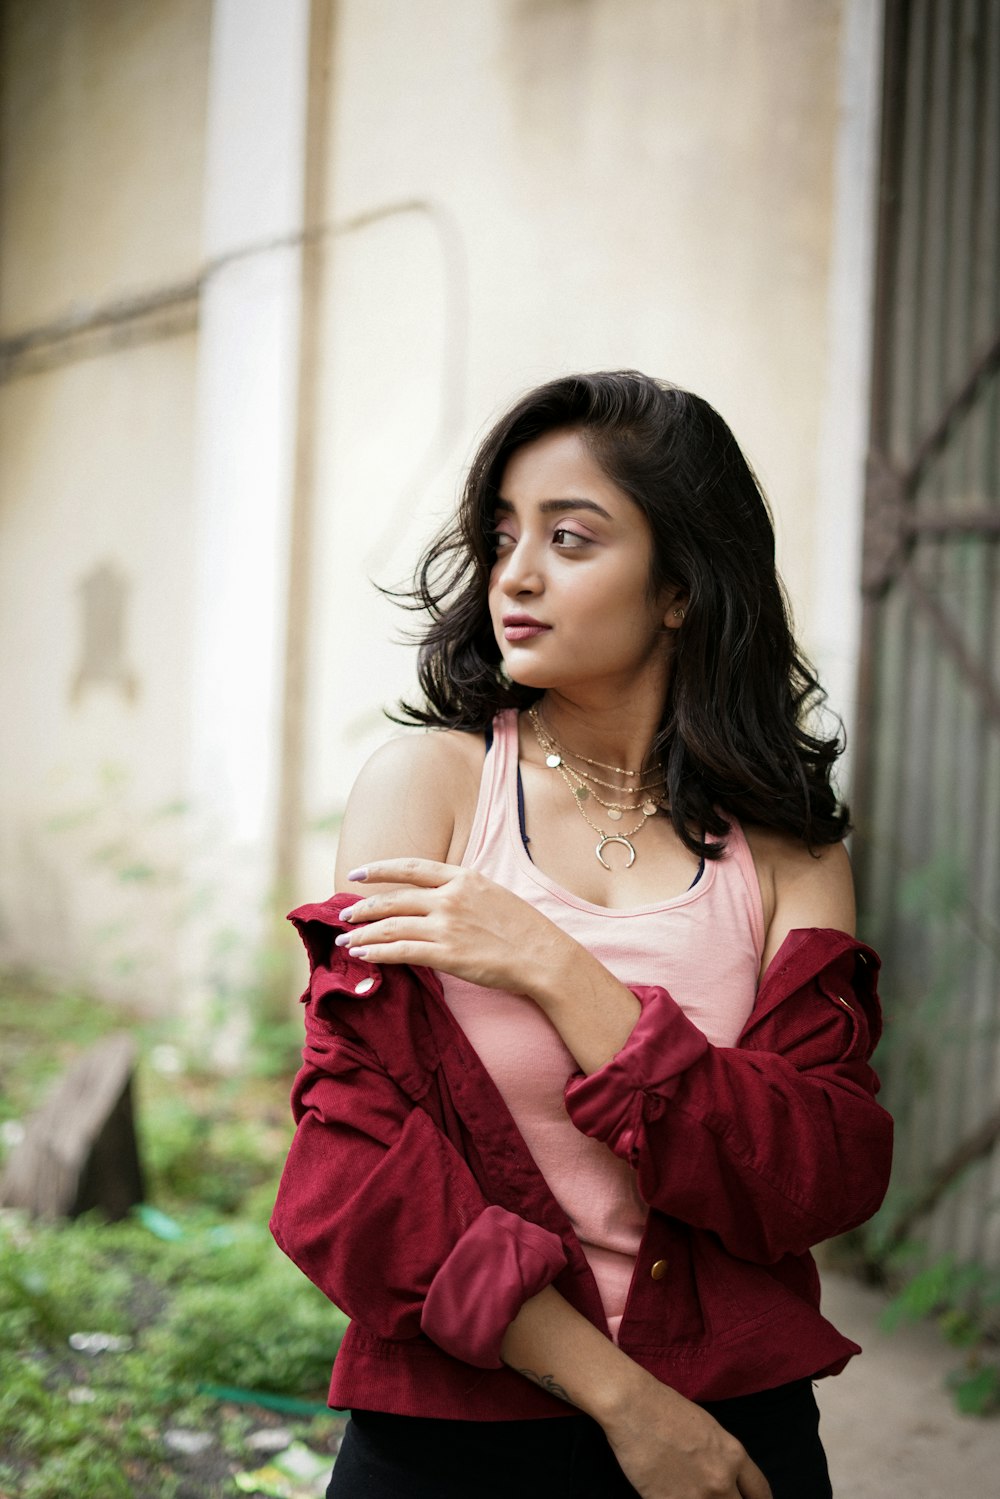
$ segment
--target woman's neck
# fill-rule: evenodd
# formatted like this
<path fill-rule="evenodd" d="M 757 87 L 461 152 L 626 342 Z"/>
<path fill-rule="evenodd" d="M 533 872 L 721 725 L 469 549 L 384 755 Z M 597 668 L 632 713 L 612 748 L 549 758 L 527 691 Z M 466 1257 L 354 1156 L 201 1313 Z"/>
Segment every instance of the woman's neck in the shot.
<path fill-rule="evenodd" d="M 629 701 L 603 704 L 581 702 L 557 691 L 548 691 L 536 705 L 541 722 L 555 740 L 576 756 L 609 764 L 626 771 L 640 771 L 647 763 L 650 749 L 659 727 L 662 709 L 658 703 Z"/>

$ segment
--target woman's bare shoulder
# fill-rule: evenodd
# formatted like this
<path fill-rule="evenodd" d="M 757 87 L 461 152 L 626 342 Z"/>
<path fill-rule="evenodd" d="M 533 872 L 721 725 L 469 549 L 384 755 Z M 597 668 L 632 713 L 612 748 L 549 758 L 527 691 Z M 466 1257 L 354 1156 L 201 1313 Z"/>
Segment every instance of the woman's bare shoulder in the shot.
<path fill-rule="evenodd" d="M 766 940 L 764 959 L 765 967 L 790 930 L 811 927 L 832 928 L 853 933 L 856 919 L 853 879 L 848 853 L 843 843 L 828 844 L 810 850 L 801 840 L 778 831 L 757 826 L 745 826 L 744 831 L 757 871 L 764 909 Z"/>
<path fill-rule="evenodd" d="M 483 751 L 483 736 L 456 730 L 429 729 L 406 731 L 391 738 L 374 751 L 362 768 L 356 785 L 366 782 L 389 792 L 396 787 L 406 791 L 412 782 L 426 782 L 430 785 L 446 774 L 461 774 L 478 773 Z"/>
<path fill-rule="evenodd" d="M 481 735 L 445 730 L 403 733 L 387 741 L 369 757 L 356 780 L 349 797 L 339 840 L 336 872 L 338 889 L 347 888 L 346 872 L 374 859 L 416 856 L 444 861 L 450 856 L 457 824 L 463 820 L 471 798 L 473 808 L 477 796 L 483 756 L 483 740 Z"/>

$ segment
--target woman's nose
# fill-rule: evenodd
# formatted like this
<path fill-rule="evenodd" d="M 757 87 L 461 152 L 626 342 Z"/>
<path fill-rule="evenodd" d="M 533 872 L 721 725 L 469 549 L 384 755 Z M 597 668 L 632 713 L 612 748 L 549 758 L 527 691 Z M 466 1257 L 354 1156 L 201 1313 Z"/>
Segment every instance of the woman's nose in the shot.
<path fill-rule="evenodd" d="M 500 585 L 505 594 L 511 597 L 525 593 L 536 594 L 542 591 L 544 585 L 534 550 L 522 540 L 500 559 L 498 566 L 500 570 Z"/>

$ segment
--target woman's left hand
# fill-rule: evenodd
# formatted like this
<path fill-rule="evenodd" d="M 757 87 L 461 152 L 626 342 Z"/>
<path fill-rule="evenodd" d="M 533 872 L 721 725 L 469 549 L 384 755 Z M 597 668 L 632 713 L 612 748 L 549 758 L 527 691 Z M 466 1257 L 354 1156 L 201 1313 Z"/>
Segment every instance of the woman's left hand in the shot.
<path fill-rule="evenodd" d="M 348 946 L 353 955 L 377 963 L 401 963 L 426 966 L 485 987 L 530 995 L 541 977 L 566 963 L 567 947 L 576 948 L 577 944 L 525 901 L 475 871 L 418 857 L 376 861 L 350 874 L 350 880 L 392 884 L 397 888 L 364 896 L 340 914 L 353 929 L 337 938 L 338 945 Z"/>

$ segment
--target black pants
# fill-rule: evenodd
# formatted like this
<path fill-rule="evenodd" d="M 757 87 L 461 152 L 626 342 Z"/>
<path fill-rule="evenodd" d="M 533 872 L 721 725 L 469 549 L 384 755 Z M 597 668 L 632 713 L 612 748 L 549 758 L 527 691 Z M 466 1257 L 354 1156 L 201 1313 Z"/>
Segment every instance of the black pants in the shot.
<path fill-rule="evenodd" d="M 355 1410 L 348 1425 L 326 1499 L 604 1499 L 634 1499 L 636 1492 L 624 1477 L 598 1424 L 582 1414 L 556 1420 L 477 1422 L 416 1418 Z M 704 1408 L 739 1440 L 770 1481 L 774 1499 L 832 1499 L 825 1455 L 818 1434 L 818 1412 L 809 1379 L 745 1397 L 705 1404 Z"/>

